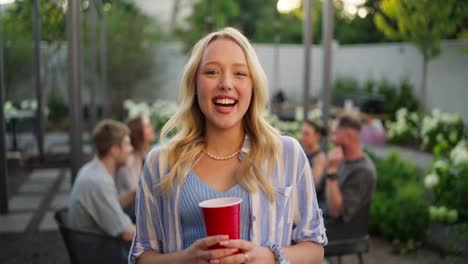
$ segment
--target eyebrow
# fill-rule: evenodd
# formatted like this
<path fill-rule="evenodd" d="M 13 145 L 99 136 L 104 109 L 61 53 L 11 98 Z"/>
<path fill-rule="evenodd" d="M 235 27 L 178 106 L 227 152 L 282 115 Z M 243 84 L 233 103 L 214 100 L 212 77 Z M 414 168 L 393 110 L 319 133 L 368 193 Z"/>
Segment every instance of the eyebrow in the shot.
<path fill-rule="evenodd" d="M 203 65 L 209 65 L 213 64 L 217 65 L 221 65 L 222 64 L 216 61 L 209 61 L 202 64 Z M 234 66 L 238 66 L 247 67 L 247 64 L 246 63 L 242 63 L 239 62 L 231 64 Z"/>

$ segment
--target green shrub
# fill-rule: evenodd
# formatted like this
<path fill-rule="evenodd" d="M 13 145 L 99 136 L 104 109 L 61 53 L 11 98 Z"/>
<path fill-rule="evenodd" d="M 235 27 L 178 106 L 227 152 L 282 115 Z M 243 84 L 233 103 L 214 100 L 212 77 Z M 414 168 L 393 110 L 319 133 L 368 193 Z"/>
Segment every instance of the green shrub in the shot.
<path fill-rule="evenodd" d="M 334 92 L 337 94 L 353 94 L 359 92 L 360 88 L 357 80 L 352 77 L 347 76 L 343 76 L 337 78 L 334 83 Z"/>
<path fill-rule="evenodd" d="M 430 114 L 425 116 L 422 121 L 421 132 L 422 144 L 422 148 L 428 150 L 433 150 L 437 154 L 446 154 L 461 140 L 468 138 L 465 126 L 461 114 L 457 113 L 453 114 L 441 112 L 439 109 L 434 109 Z"/>
<path fill-rule="evenodd" d="M 375 163 L 377 171 L 377 186 L 372 203 L 370 225 L 372 231 L 382 235 L 386 239 L 391 240 L 401 253 L 406 253 L 415 249 L 415 248 L 423 238 L 429 225 L 429 217 L 428 206 L 424 203 L 422 198 L 424 190 L 419 169 L 417 166 L 407 162 L 402 159 L 397 152 L 393 152 L 383 160 L 371 155 Z"/>
<path fill-rule="evenodd" d="M 434 207 L 432 210 L 433 219 L 439 221 L 456 222 L 457 220 L 464 221 L 468 221 L 468 143 L 461 140 L 451 152 L 448 160 L 437 159 L 432 166 L 430 172 L 425 178 L 424 182 L 427 189 L 430 190 L 433 195 L 433 204 L 439 207 Z M 439 218 L 440 212 L 435 210 L 441 207 L 446 207 L 448 211 Z"/>
<path fill-rule="evenodd" d="M 386 122 L 387 133 L 388 137 L 391 142 L 403 144 L 412 143 L 416 142 L 419 138 L 419 130 L 420 118 L 418 112 L 410 112 L 405 108 L 400 108 L 396 113 L 396 121 L 390 121 Z"/>
<path fill-rule="evenodd" d="M 381 159 L 374 157 L 373 158 L 377 171 L 378 176 L 376 192 L 381 192 L 386 194 L 391 195 L 395 194 L 398 189 L 407 184 L 411 182 L 421 182 L 421 178 L 419 168 L 415 165 L 405 161 L 401 158 L 398 152 L 392 151 L 385 159 Z M 422 183 L 421 186 L 422 189 Z"/>
<path fill-rule="evenodd" d="M 399 108 L 406 108 L 410 112 L 414 112 L 419 109 L 419 105 L 417 100 L 413 94 L 414 87 L 411 84 L 407 79 L 402 79 L 398 85 L 392 84 L 386 80 L 382 80 L 381 82 L 377 84 L 378 89 L 378 93 L 383 96 L 385 100 L 383 105 L 384 113 L 388 114 L 391 120 L 395 120 L 396 117 L 395 114 Z"/>

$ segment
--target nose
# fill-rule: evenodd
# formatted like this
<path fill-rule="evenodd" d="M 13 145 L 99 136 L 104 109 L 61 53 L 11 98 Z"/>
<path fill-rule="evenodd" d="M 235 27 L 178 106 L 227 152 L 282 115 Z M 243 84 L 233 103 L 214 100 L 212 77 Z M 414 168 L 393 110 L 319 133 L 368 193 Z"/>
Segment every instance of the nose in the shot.
<path fill-rule="evenodd" d="M 233 88 L 233 77 L 228 74 L 224 74 L 223 73 L 222 78 L 220 78 L 219 88 L 223 90 L 232 90 Z"/>

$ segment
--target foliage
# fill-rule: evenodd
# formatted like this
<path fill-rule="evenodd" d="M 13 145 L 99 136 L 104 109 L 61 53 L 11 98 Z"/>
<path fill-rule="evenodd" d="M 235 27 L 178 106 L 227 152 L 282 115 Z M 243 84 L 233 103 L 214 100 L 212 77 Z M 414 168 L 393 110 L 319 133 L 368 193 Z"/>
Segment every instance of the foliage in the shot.
<path fill-rule="evenodd" d="M 354 78 L 349 76 L 340 76 L 342 77 L 337 77 L 334 82 L 334 92 L 338 94 L 350 94 L 359 92 L 360 89 L 358 81 Z"/>
<path fill-rule="evenodd" d="M 395 85 L 384 79 L 380 81 L 368 80 L 361 85 L 355 78 L 348 76 L 342 76 L 335 79 L 334 86 L 334 94 L 340 96 L 359 96 L 364 97 L 368 96 L 379 95 L 383 97 L 383 113 L 388 114 L 391 120 L 395 120 L 398 109 L 405 108 L 411 112 L 417 111 L 419 108 L 418 102 L 413 94 L 414 88 L 406 77 L 402 79 L 399 84 Z"/>
<path fill-rule="evenodd" d="M 430 115 L 426 115 L 423 119 L 421 129 L 422 146 L 424 149 L 433 150 L 437 154 L 447 154 L 458 142 L 464 138 L 467 138 L 466 130 L 460 113 L 452 114 L 442 112 L 438 109 L 434 109 Z"/>
<path fill-rule="evenodd" d="M 277 32 L 281 35 L 281 43 L 293 43 L 298 44 L 302 43 L 302 32 L 304 15 L 302 7 L 285 14 L 278 14 L 276 7 L 277 0 L 225 0 L 223 1 L 195 1 L 192 15 L 187 20 L 189 27 L 185 29 L 179 28 L 178 36 L 186 43 L 186 47 L 190 47 L 206 33 L 206 18 L 211 12 L 213 19 L 214 29 L 221 28 L 227 26 L 233 26 L 240 29 L 246 36 L 254 42 L 263 43 L 274 43 Z M 362 6 L 367 10 L 368 14 L 363 18 L 357 15 L 349 15 L 345 13 L 343 5 L 341 1 L 334 1 L 334 35 L 336 40 L 341 44 L 364 43 L 370 43 L 388 41 L 384 34 L 377 29 L 373 21 L 377 10 L 373 0 L 368 0 Z M 312 10 L 313 42 L 316 44 L 321 43 L 322 29 L 322 1 L 314 1 L 314 5 Z M 211 2 L 211 8 L 207 5 Z M 254 19 L 255 23 L 251 23 Z"/>
<path fill-rule="evenodd" d="M 413 250 L 418 243 L 424 236 L 429 224 L 429 215 L 427 205 L 422 201 L 423 189 L 421 181 L 419 169 L 417 166 L 407 162 L 402 159 L 397 152 L 393 152 L 383 160 L 371 155 L 376 166 L 378 177 L 377 186 L 371 206 L 371 230 L 382 235 L 387 239 L 393 241 L 395 246 L 403 253 Z"/>
<path fill-rule="evenodd" d="M 148 116 L 150 119 L 153 126 L 155 127 L 156 131 L 160 131 L 167 121 L 174 115 L 177 110 L 177 104 L 171 101 L 159 100 L 155 101 L 152 105 L 145 102 L 141 102 L 137 103 L 130 100 L 124 100 L 124 107 L 127 112 L 127 118 L 133 118 L 139 116 Z"/>
<path fill-rule="evenodd" d="M 405 108 L 400 108 L 396 113 L 396 121 L 386 121 L 387 133 L 388 137 L 391 142 L 400 143 L 412 143 L 418 140 L 419 136 L 419 130 L 420 118 L 417 112 L 410 112 Z"/>
<path fill-rule="evenodd" d="M 423 58 L 421 97 L 421 102 L 424 109 L 426 105 L 426 86 L 427 66 L 429 61 L 439 55 L 441 51 L 440 40 L 453 36 L 457 32 L 457 27 L 462 23 L 464 18 L 468 17 L 468 11 L 463 1 L 451 0 L 431 0 L 430 4 L 425 1 L 403 0 L 382 0 L 380 4 L 380 11 L 375 17 L 375 22 L 378 28 L 388 37 L 392 39 L 412 42 L 420 52 Z"/>
<path fill-rule="evenodd" d="M 34 73 L 33 68 L 34 63 L 33 56 L 33 1 L 27 0 L 16 0 L 14 4 L 8 6 L 2 17 L 2 25 L 4 44 L 5 85 L 7 86 L 7 95 L 15 85 L 25 80 L 29 80 Z M 63 7 L 65 0 L 58 0 L 54 1 L 41 1 L 39 10 L 41 26 L 41 31 L 40 40 L 49 43 L 63 41 L 65 37 L 65 23 L 64 19 L 65 15 Z"/>
<path fill-rule="evenodd" d="M 225 1 L 210 1 L 210 6 L 209 7 L 207 1 L 198 1 L 194 2 L 192 15 L 187 18 L 187 23 L 189 24 L 189 28 L 185 30 L 179 29 L 178 35 L 185 43 L 187 48 L 191 48 L 204 34 L 208 33 L 207 24 L 206 20 L 209 14 L 212 14 L 212 22 L 213 30 L 227 26 L 233 26 L 242 30 L 246 30 L 238 24 L 241 12 L 240 13 L 239 1 L 227 0 Z M 247 12 L 242 15 L 245 17 L 250 17 L 251 13 Z M 251 1 L 256 3 L 259 1 Z"/>
<path fill-rule="evenodd" d="M 297 121 L 285 121 L 279 120 L 277 116 L 267 113 L 266 112 L 265 117 L 266 121 L 272 126 L 279 130 L 282 133 L 298 139 L 300 138 L 300 135 L 301 123 Z"/>
<path fill-rule="evenodd" d="M 48 108 L 50 112 L 49 118 L 53 121 L 57 121 L 64 120 L 68 115 L 68 107 L 65 103 L 63 99 L 56 95 L 51 93 L 47 101 L 48 101 Z"/>
<path fill-rule="evenodd" d="M 463 20 L 463 13 L 457 11 L 460 7 L 456 0 L 434 0 L 429 4 L 425 1 L 401 0 L 382 0 L 380 6 L 380 12 L 376 15 L 375 20 L 377 27 L 387 36 L 392 39 L 410 41 L 418 48 L 425 59 L 430 59 L 436 57 L 440 52 L 440 40 L 454 35 L 458 26 Z"/>
<path fill-rule="evenodd" d="M 395 114 L 397 110 L 403 107 L 407 109 L 408 111 L 413 112 L 419 110 L 419 105 L 417 100 L 413 94 L 414 87 L 411 84 L 408 79 L 405 78 L 400 81 L 399 86 L 391 84 L 387 81 L 383 80 L 379 83 L 377 83 L 377 88 L 378 94 L 382 95 L 385 101 L 383 106 L 384 112 L 389 115 L 391 120 L 395 120 Z"/>
<path fill-rule="evenodd" d="M 111 91 L 109 94 L 111 102 L 111 109 L 119 118 L 123 117 L 122 101 L 132 96 L 132 92 L 139 83 L 147 79 L 156 71 L 155 66 L 155 47 L 162 35 L 157 24 L 151 19 L 142 13 L 133 2 L 121 1 L 112 1 L 112 8 L 105 13 L 106 21 L 108 54 L 107 59 L 107 66 L 108 86 Z"/>
<path fill-rule="evenodd" d="M 468 221 L 468 141 L 460 141 L 450 153 L 450 158 L 446 161 L 437 157 L 429 173 L 425 178 L 425 187 L 430 190 L 433 195 L 433 203 L 435 206 L 430 208 L 431 218 L 436 221 L 442 221 L 455 222 L 459 219 L 462 221 Z"/>

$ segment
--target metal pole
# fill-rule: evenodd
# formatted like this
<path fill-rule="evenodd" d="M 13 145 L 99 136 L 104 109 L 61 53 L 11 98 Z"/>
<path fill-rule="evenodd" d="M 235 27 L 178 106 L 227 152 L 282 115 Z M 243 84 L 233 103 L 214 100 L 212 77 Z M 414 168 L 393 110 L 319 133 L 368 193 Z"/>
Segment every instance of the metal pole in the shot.
<path fill-rule="evenodd" d="M 213 6 L 212 0 L 207 0 L 207 15 L 205 18 L 205 33 L 209 33 L 213 31 L 214 29 L 214 25 L 213 10 L 212 12 L 213 7 L 212 4 Z"/>
<path fill-rule="evenodd" d="M 37 102 L 36 117 L 36 137 L 40 159 L 44 159 L 44 126 L 43 103 L 44 93 L 41 80 L 41 75 L 40 52 L 40 25 L 39 4 L 39 0 L 34 0 L 33 11 L 33 26 L 35 58 L 35 81 Z"/>
<path fill-rule="evenodd" d="M 80 35 L 80 5 L 81 1 L 68 1 L 67 20 L 67 32 L 68 54 L 68 84 L 69 96 L 70 118 L 70 145 L 72 182 L 73 184 L 81 163 L 81 138 L 82 134 L 81 121 L 81 97 L 80 93 L 81 81 L 81 63 L 80 44 L 81 40 Z"/>
<path fill-rule="evenodd" d="M 274 55 L 273 60 L 274 58 L 273 66 L 274 64 L 273 79 L 273 86 L 274 90 L 273 91 L 273 95 L 280 91 L 279 82 L 279 60 L 280 54 L 279 56 L 280 39 L 281 35 L 280 34 L 280 17 L 279 12 L 278 12 L 275 7 L 276 19 L 274 23 L 275 35 Z"/>
<path fill-rule="evenodd" d="M 90 125 L 91 129 L 94 127 L 97 121 L 96 93 L 96 87 L 98 82 L 97 78 L 96 63 L 96 45 L 96 7 L 94 3 L 91 3 L 89 7 L 88 29 L 89 33 L 89 80 L 90 102 L 89 108 L 90 118 Z"/>
<path fill-rule="evenodd" d="M 6 214 L 9 212 L 8 201 L 8 187 L 6 153 L 6 146 L 5 139 L 6 141 L 5 123 L 4 112 L 5 88 L 4 84 L 3 45 L 3 41 L 2 22 L 1 24 L 2 16 L 2 7 L 0 3 L 0 105 L 0 167 L 0 214 Z"/>
<path fill-rule="evenodd" d="M 322 96 L 322 111 L 323 125 L 327 127 L 330 113 L 331 96 L 332 94 L 331 78 L 332 60 L 332 52 L 333 30 L 334 25 L 333 16 L 333 0 L 323 0 L 323 27 L 322 32 L 323 64 L 323 73 Z M 323 145 L 325 151 L 327 151 L 327 145 L 326 138 L 324 138 L 325 143 Z"/>
<path fill-rule="evenodd" d="M 106 31 L 106 25 L 103 7 L 102 0 L 96 0 L 99 7 L 100 33 L 100 62 L 99 67 L 100 65 L 101 81 L 101 98 L 108 94 L 107 87 L 107 54 Z M 107 118 L 109 115 L 109 100 L 102 99 L 102 117 Z"/>
<path fill-rule="evenodd" d="M 312 34 L 312 22 L 311 18 L 312 0 L 304 0 L 304 4 L 303 7 L 305 16 L 304 20 L 303 29 L 304 55 L 304 65 L 303 88 L 303 112 L 304 110 L 303 116 L 304 120 L 308 120 L 309 100 L 309 96 L 311 77 L 312 73 L 311 70 L 311 56 Z"/>

